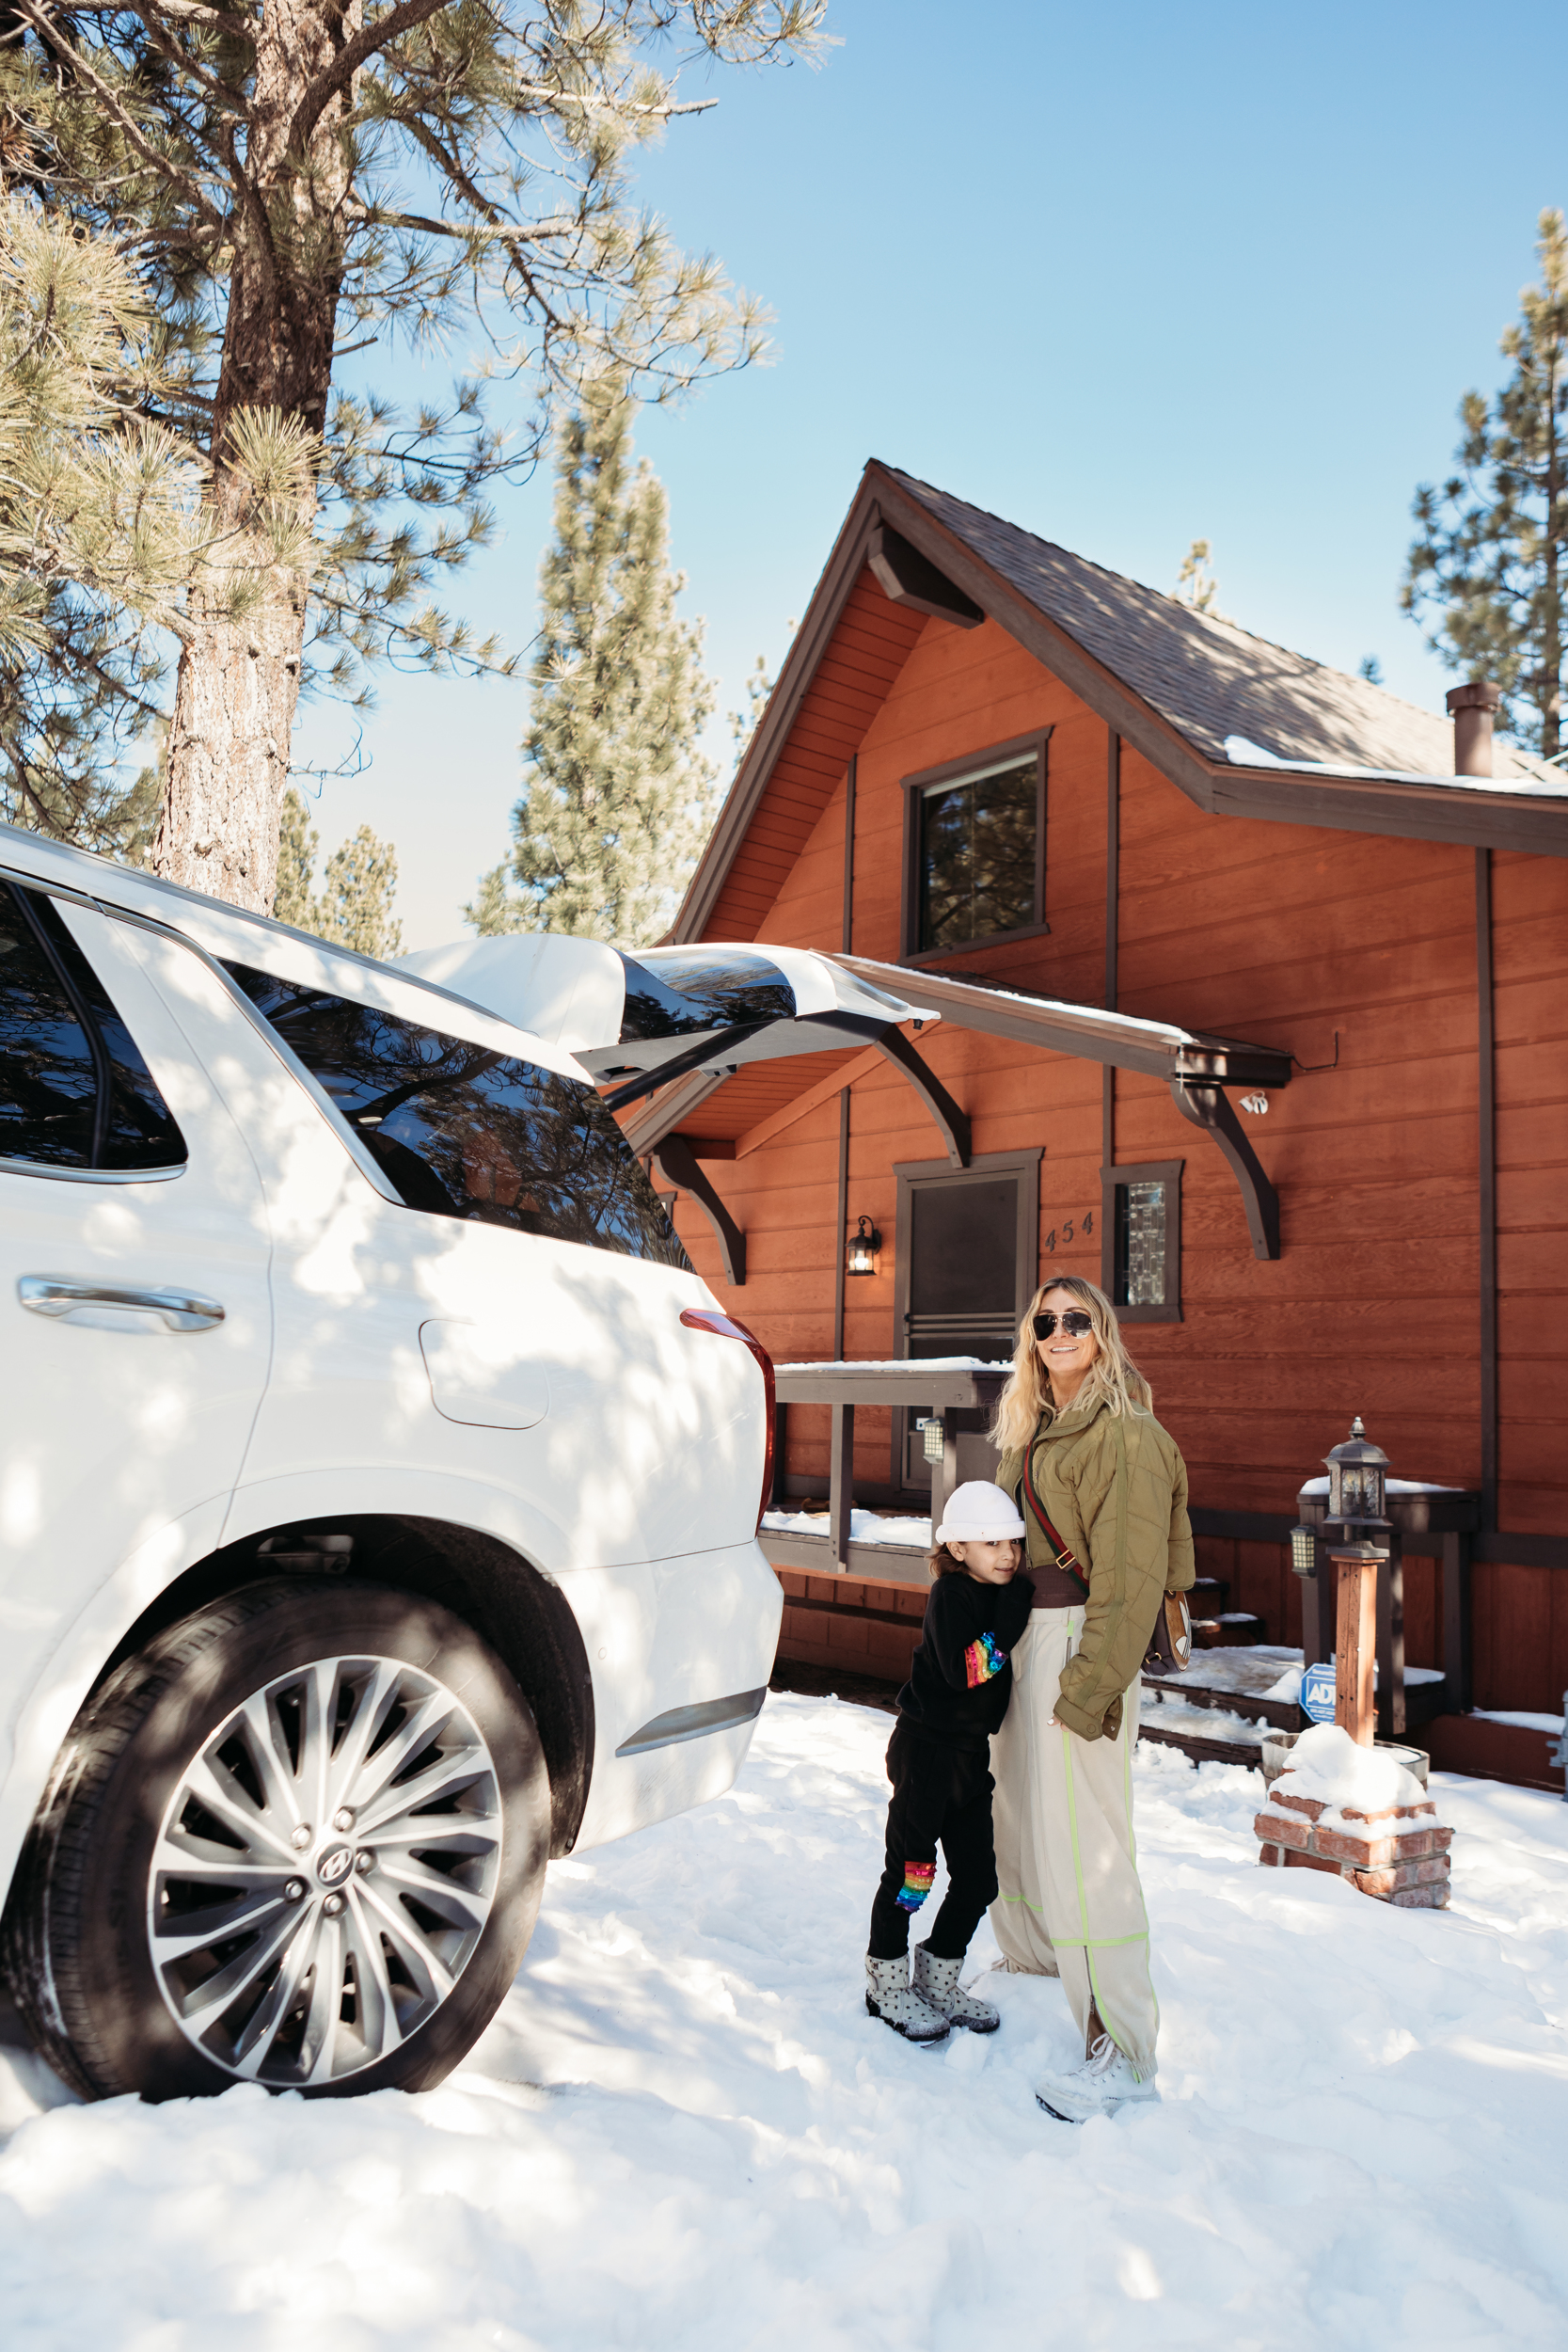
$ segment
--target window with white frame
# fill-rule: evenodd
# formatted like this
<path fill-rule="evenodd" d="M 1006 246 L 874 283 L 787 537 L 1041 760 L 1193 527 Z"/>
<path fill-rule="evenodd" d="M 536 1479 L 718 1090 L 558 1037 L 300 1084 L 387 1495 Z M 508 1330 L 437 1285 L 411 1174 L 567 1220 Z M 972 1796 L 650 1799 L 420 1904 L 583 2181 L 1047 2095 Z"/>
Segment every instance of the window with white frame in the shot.
<path fill-rule="evenodd" d="M 907 778 L 907 880 L 905 897 L 904 954 L 927 955 L 1044 928 L 1045 735 L 997 746 L 976 757 Z"/>

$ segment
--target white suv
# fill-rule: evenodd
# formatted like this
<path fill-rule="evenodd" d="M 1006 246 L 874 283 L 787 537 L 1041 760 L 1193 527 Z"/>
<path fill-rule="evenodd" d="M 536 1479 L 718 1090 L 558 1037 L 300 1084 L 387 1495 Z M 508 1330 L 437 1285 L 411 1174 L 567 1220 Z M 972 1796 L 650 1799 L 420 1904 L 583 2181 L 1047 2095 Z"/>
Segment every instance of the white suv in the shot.
<path fill-rule="evenodd" d="M 0 826 L 0 1278 L 6 1419 L 0 1464 L 0 1856 L 6 1973 L 29 2031 L 63 2075 L 88 2095 L 206 2093 L 242 2080 L 320 2092 L 430 2086 L 473 2043 L 520 1966 L 550 1855 L 603 1842 L 722 1791 L 744 1757 L 776 1645 L 781 1592 L 754 1536 L 771 1440 L 771 1366 L 694 1273 L 611 1107 L 675 1073 L 852 1042 L 911 1016 L 820 959 L 756 948 L 657 951 L 637 960 L 577 940 L 471 943 L 417 960 L 436 977 L 373 962 L 150 878 Z"/>

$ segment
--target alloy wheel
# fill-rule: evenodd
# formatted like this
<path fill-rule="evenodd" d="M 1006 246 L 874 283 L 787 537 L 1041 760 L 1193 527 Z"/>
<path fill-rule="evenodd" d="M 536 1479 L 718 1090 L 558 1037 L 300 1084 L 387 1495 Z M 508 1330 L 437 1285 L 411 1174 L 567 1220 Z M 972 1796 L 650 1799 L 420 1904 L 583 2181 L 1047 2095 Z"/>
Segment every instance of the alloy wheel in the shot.
<path fill-rule="evenodd" d="M 185 2037 L 232 2076 L 277 2089 L 327 2085 L 354 2074 L 404 2043 L 446 2000 L 479 1942 L 494 1901 L 501 1860 L 502 1808 L 495 1764 L 477 1724 L 456 1695 L 420 1669 L 385 1657 L 338 1657 L 309 1661 L 253 1692 L 214 1729 L 181 1773 L 159 1831 L 149 1879 L 147 1929 L 153 1969 L 165 2001 Z"/>

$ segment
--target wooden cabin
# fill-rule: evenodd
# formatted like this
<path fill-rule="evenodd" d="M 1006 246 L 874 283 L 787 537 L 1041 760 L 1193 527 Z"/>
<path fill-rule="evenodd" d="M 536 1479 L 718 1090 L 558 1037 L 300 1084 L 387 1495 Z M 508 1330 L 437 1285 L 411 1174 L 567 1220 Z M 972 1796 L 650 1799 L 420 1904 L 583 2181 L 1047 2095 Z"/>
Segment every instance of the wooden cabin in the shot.
<path fill-rule="evenodd" d="M 1560 1710 L 1568 1656 L 1568 783 L 1491 739 L 1493 689 L 1458 689 L 1452 723 L 1114 573 L 881 464 L 869 465 L 669 938 L 798 945 L 836 953 L 923 1011 L 899 1055 L 850 1039 L 842 1053 L 689 1073 L 631 1116 L 627 1130 L 679 1188 L 675 1217 L 694 1263 L 781 1362 L 1006 1355 L 1037 1274 L 1076 1270 L 1104 1284 L 1189 1466 L 1201 1565 L 1262 1642 L 1299 1640 L 1300 1593 L 1286 1540 L 1299 1490 L 1359 1413 L 1398 1476 L 1471 1491 L 1468 1704 L 1486 1710 Z M 791 1571 L 784 1650 L 871 1672 L 900 1673 L 924 1593 L 863 1573 Z M 852 1452 L 857 1502 L 921 1513 L 931 1474 L 910 1410 L 859 1411 Z M 775 1494 L 789 1508 L 828 1492 L 829 1408 L 794 1406 Z M 1443 1657 L 1444 1583 L 1434 1556 L 1406 1561 L 1406 1649 L 1413 1663 Z M 964 1476 L 993 1460 L 974 1413 L 960 1440 Z M 846 1266 L 856 1232 L 879 1234 L 868 1274 Z"/>

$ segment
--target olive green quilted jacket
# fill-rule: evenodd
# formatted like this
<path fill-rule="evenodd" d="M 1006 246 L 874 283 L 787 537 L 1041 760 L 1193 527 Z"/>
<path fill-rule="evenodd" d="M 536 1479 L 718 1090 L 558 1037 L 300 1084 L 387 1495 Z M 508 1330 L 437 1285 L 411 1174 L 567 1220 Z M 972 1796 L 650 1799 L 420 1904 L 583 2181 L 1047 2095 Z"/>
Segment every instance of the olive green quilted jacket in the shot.
<path fill-rule="evenodd" d="M 1103 1404 L 1042 1416 L 1031 1447 L 1036 1490 L 1051 1521 L 1090 1577 L 1079 1646 L 1063 1670 L 1056 1718 L 1085 1739 L 1117 1736 L 1122 1719 L 1122 1695 L 1140 1671 L 1165 1592 L 1188 1591 L 1196 1576 L 1184 1461 L 1173 1439 L 1150 1413 L 1135 1410 L 1117 1417 Z M 1030 1565 L 1044 1565 L 1052 1559 L 1050 1545 L 1021 1498 Z M 1013 1450 L 1001 1455 L 996 1483 L 1007 1493 L 1020 1493 L 1023 1454 Z"/>

